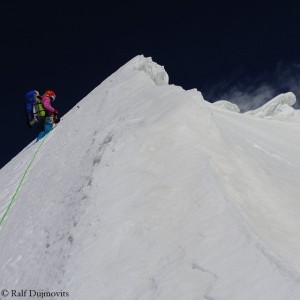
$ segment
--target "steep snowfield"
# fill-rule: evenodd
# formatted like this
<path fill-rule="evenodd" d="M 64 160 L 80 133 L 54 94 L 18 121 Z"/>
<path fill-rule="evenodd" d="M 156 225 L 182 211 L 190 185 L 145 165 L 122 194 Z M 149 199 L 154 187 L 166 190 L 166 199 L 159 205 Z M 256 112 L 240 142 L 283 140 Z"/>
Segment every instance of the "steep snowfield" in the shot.
<path fill-rule="evenodd" d="M 43 291 L 68 291 L 71 299 L 186 299 L 300 299 L 300 204 L 299 111 L 281 121 L 252 116 L 221 109 L 205 101 L 198 90 L 185 91 L 180 87 L 168 84 L 168 76 L 164 69 L 147 58 L 138 56 L 119 69 L 72 109 L 46 138 L 14 203 L 0 229 L 0 289 L 33 289 Z M 0 171 L 0 217 L 4 213 L 27 166 L 40 143 L 25 149 Z"/>

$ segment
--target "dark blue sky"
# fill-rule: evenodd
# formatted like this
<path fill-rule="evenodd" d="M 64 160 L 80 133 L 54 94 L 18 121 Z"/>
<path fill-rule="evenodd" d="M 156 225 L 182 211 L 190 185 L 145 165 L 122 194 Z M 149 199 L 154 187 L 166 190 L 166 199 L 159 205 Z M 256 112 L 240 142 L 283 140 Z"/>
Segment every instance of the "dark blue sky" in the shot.
<path fill-rule="evenodd" d="M 2 116 L 0 120 L 2 131 L 0 158 L 0 168 L 4 165 L 36 137 L 37 132 L 26 127 L 24 117 L 24 94 L 31 89 L 36 89 L 42 92 L 46 89 L 53 89 L 58 96 L 54 106 L 63 115 L 108 76 L 133 57 L 140 54 L 152 57 L 154 61 L 164 66 L 170 77 L 170 83 L 179 85 L 186 89 L 195 88 L 201 91 L 205 99 L 212 101 L 227 97 L 243 106 L 253 108 L 257 103 L 251 102 L 252 97 L 261 92 L 260 103 L 272 95 L 290 90 L 298 94 L 299 72 L 300 74 L 299 28 L 300 4 L 292 4 L 287 1 L 173 1 L 150 2 L 138 1 L 134 2 L 98 1 L 63 1 L 57 5 L 52 2 L 13 1 L 1 5 L 0 31 L 1 35 L 1 100 Z"/>

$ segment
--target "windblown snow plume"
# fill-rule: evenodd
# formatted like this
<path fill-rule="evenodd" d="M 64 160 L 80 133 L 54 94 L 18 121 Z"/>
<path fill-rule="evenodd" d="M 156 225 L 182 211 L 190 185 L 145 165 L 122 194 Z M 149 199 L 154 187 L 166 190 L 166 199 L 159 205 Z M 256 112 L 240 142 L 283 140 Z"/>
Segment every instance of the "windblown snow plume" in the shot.
<path fill-rule="evenodd" d="M 206 102 L 197 90 L 186 91 L 180 87 L 168 84 L 168 75 L 164 69 L 149 58 L 137 56 L 109 77 L 66 114 L 56 128 L 48 134 L 38 153 L 34 156 L 41 143 L 31 144 L 0 170 L 0 218 L 10 209 L 0 228 L 0 289 L 6 289 L 12 300 L 12 291 L 30 290 L 69 294 L 69 299 L 156 300 L 228 299 L 259 300 L 300 299 L 300 184 L 300 162 L 299 115 L 297 111 L 289 121 L 278 122 L 270 117 L 285 115 L 295 100 L 292 94 L 280 95 L 255 112 L 240 115 L 237 107 L 227 102 L 220 102 L 214 105 Z M 11 207 L 10 202 L 29 163 L 33 158 L 33 163 Z M 263 116 L 267 118 L 255 118 L 249 114 Z"/>

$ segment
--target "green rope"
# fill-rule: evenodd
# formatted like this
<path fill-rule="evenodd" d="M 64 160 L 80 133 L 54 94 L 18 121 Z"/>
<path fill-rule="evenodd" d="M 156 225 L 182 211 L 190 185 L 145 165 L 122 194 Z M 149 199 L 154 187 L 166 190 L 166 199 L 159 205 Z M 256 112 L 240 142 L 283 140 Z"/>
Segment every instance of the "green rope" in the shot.
<path fill-rule="evenodd" d="M 45 137 L 36 151 L 32 159 L 26 169 L 16 190 L 12 197 L 12 198 L 9 205 L 1 219 L 0 223 L 0 227 L 3 222 L 14 201 L 19 190 L 22 185 L 25 178 L 36 156 L 43 144 L 46 138 L 47 137 Z"/>

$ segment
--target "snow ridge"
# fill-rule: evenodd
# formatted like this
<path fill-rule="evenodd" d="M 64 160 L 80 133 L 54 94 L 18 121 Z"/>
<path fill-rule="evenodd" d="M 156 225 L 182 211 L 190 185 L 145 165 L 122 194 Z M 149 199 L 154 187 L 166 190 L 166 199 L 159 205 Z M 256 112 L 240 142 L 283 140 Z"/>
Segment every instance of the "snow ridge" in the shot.
<path fill-rule="evenodd" d="M 180 87 L 168 84 L 168 76 L 163 67 L 142 56 L 137 56 L 109 77 L 63 117 L 62 121 L 49 135 L 37 157 L 8 216 L 0 229 L 0 287 L 13 289 L 68 290 L 71 300 L 94 299 L 129 300 L 133 299 L 158 300 L 226 299 L 261 300 L 300 299 L 300 258 L 299 155 L 300 149 L 299 128 L 290 122 L 263 121 L 237 113 L 238 108 L 226 100 L 213 105 L 207 102 L 197 90 L 186 91 Z M 0 171 L 0 216 L 3 214 L 25 168 L 39 144 L 35 144 L 25 149 Z M 267 117 L 279 111 L 279 105 L 293 105 L 293 96 L 271 102 L 277 107 L 261 109 Z"/>
<path fill-rule="evenodd" d="M 245 113 L 246 115 L 250 115 L 261 118 L 266 118 L 283 119 L 294 116 L 295 115 L 295 111 L 292 107 L 296 102 L 296 97 L 292 92 L 288 92 L 288 93 L 281 94 L 272 99 L 268 102 L 262 106 L 257 109 L 246 112 Z"/>

